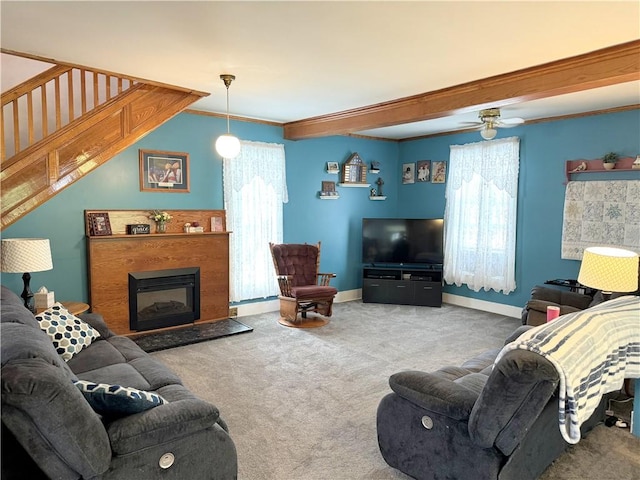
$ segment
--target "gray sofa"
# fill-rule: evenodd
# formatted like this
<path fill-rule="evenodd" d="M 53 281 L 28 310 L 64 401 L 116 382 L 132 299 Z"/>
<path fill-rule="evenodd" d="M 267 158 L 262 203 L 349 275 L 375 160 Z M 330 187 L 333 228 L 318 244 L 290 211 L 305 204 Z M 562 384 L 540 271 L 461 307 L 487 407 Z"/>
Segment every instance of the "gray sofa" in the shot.
<path fill-rule="evenodd" d="M 534 480 L 569 446 L 562 437 L 559 428 L 557 387 L 559 379 L 556 369 L 544 357 L 526 350 L 510 350 L 492 367 L 500 349 L 495 349 L 484 353 L 469 360 L 459 367 L 444 367 L 435 372 L 407 371 L 392 375 L 389 381 L 392 391 L 381 400 L 377 414 L 377 428 L 379 448 L 385 461 L 391 466 L 417 479 L 495 480 Z M 604 396 L 597 409 L 581 429 L 583 435 L 604 420 L 608 396 Z M 522 326 L 507 339 L 505 344 L 514 340 L 532 326 Z"/>
<path fill-rule="evenodd" d="M 2 479 L 39 479 L 232 479 L 237 477 L 237 457 L 234 444 L 216 406 L 197 398 L 182 385 L 178 377 L 143 351 L 129 339 L 112 333 L 99 315 L 87 314 L 79 316 L 101 335 L 66 363 L 57 353 L 48 335 L 40 329 L 34 315 L 25 308 L 20 298 L 2 286 L 0 331 L 2 364 Z M 115 384 L 156 393 L 168 403 L 138 413 L 110 415 L 104 412 L 97 413 L 72 381 L 77 379 L 100 383 Z M 215 381 L 207 375 L 202 381 Z"/>

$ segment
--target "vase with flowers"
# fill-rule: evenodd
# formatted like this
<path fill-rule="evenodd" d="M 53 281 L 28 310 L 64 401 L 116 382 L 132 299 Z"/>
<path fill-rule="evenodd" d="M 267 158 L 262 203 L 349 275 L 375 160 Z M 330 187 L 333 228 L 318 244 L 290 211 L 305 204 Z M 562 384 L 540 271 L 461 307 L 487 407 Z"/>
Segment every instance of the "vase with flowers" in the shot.
<path fill-rule="evenodd" d="M 168 212 L 157 210 L 153 210 L 149 218 L 155 221 L 156 225 L 156 233 L 166 233 L 166 224 L 173 218 Z"/>

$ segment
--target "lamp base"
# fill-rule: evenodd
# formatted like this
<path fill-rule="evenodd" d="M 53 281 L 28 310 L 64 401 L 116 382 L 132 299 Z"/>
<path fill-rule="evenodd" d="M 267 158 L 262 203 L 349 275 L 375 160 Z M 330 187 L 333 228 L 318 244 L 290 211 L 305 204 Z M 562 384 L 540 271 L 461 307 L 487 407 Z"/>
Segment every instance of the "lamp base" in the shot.
<path fill-rule="evenodd" d="M 24 301 L 24 306 L 28 309 L 33 313 L 37 312 L 36 311 L 35 306 L 33 299 L 33 294 L 30 288 L 30 284 L 31 276 L 28 272 L 25 272 L 22 277 L 24 284 L 24 288 L 21 295 Z"/>

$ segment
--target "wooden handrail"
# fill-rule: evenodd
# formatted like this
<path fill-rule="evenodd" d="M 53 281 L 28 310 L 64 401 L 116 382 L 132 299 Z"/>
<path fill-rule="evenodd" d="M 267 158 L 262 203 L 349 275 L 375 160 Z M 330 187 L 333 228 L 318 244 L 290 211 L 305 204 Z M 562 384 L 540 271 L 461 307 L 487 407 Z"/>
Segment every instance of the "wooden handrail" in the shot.
<path fill-rule="evenodd" d="M 2 93 L 1 98 L 1 102 L 3 107 L 7 104 L 27 93 L 32 91 L 53 79 L 67 72 L 72 70 L 72 67 L 68 67 L 63 65 L 57 65 L 31 78 L 7 91 Z"/>
<path fill-rule="evenodd" d="M 66 65 L 56 65 L 2 94 L 1 100 L 3 109 L 2 126 L 2 152 L 0 161 L 5 162 L 8 158 L 18 154 L 48 135 L 54 133 L 81 116 L 114 98 L 112 87 L 117 88 L 118 96 L 138 82 L 128 77 Z M 53 88 L 53 104 L 50 112 L 46 88 Z M 7 153 L 5 138 L 13 137 L 13 141 L 9 146 L 13 149 Z M 12 107 L 5 112 L 4 107 L 12 103 Z M 12 127 L 12 132 L 6 132 L 5 127 Z M 88 101 L 92 96 L 92 106 L 88 107 Z M 93 91 L 90 98 L 88 88 Z M 87 82 L 86 75 L 92 79 Z M 56 128 L 49 129 L 54 123 Z M 80 101 L 76 107 L 76 99 Z M 11 118 L 5 119 L 5 114 Z M 40 102 L 33 100 L 39 98 Z"/>

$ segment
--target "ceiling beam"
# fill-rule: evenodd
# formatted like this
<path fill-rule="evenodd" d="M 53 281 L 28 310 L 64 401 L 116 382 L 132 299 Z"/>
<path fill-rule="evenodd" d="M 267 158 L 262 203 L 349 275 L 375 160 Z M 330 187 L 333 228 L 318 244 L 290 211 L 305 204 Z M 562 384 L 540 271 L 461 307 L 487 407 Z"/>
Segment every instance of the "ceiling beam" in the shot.
<path fill-rule="evenodd" d="M 321 116 L 290 122 L 284 124 L 284 138 L 291 140 L 346 134 L 366 130 L 427 120 L 475 111 L 491 107 L 502 107 L 522 102 L 561 95 L 632 81 L 640 80 L 640 39 L 585 54 L 443 89 L 382 103 Z"/>

